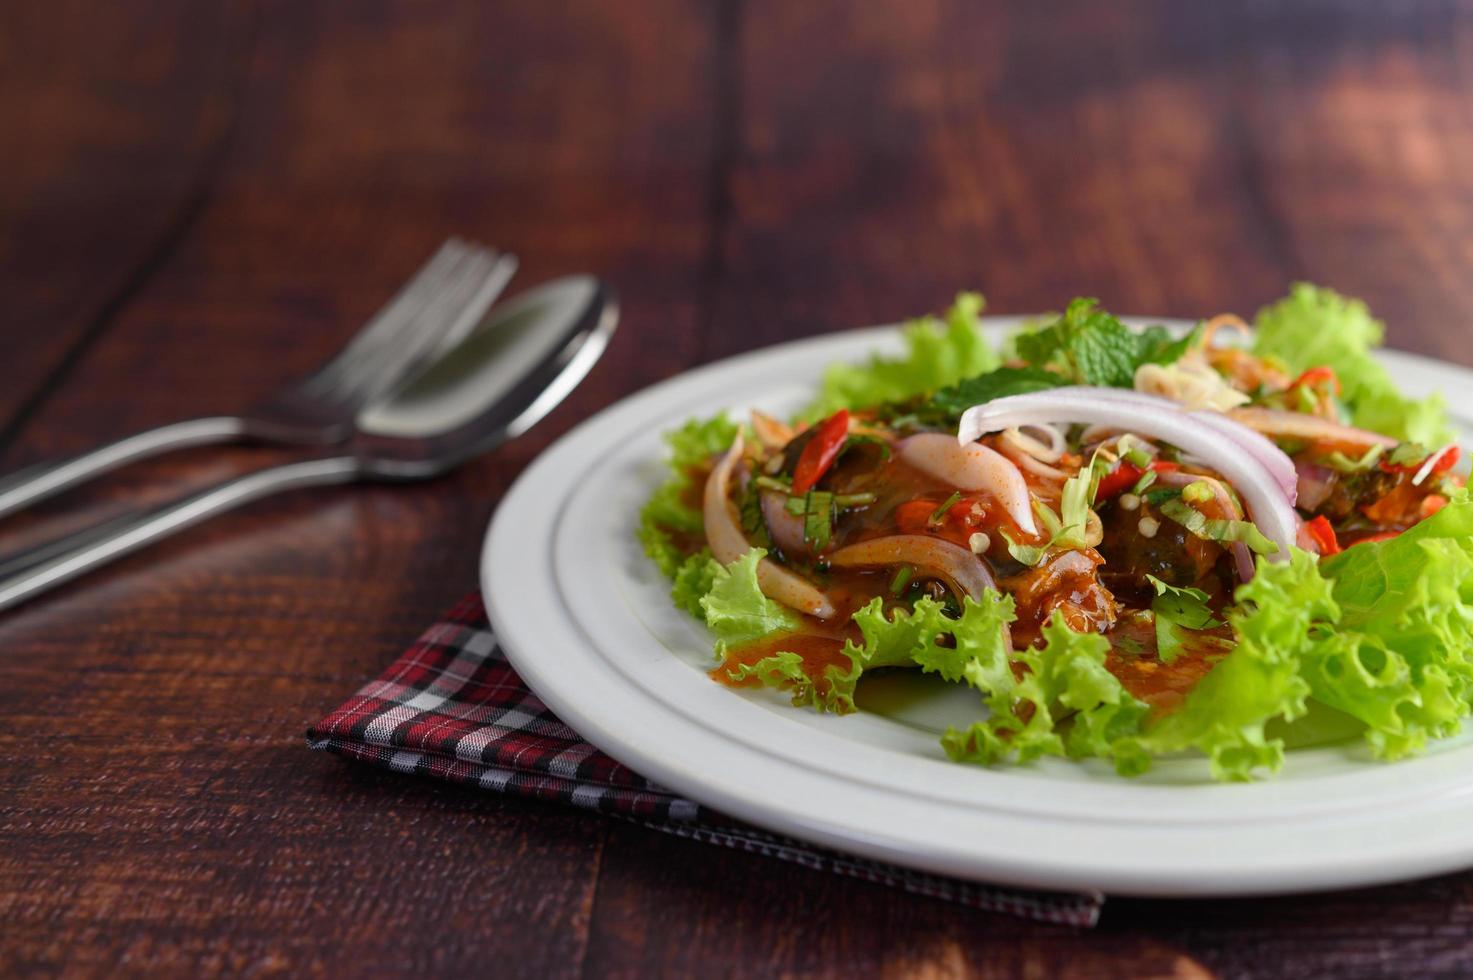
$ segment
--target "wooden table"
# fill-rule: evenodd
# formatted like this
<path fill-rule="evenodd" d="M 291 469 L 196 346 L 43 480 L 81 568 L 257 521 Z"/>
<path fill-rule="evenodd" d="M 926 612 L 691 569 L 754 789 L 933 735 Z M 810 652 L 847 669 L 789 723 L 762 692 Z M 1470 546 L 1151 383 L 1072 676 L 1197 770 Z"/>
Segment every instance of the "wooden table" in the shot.
<path fill-rule="evenodd" d="M 1473 874 L 1337 895 L 1216 902 L 1110 901 L 1099 929 L 1083 932 L 981 914 L 571 812 L 380 772 L 305 750 L 303 728 L 382 667 L 440 610 L 473 585 L 479 534 L 501 492 L 541 447 L 591 411 L 686 367 L 763 344 L 937 309 L 962 287 L 985 289 L 995 311 L 1036 311 L 1088 293 L 1114 309 L 1180 316 L 1255 308 L 1305 277 L 1366 297 L 1392 325 L 1394 345 L 1473 365 L 1473 7 L 1433 3 L 1037 3 L 645 0 L 439 4 L 56 0 L 0 10 L 0 467 L 8 469 L 177 417 L 236 407 L 323 359 L 448 234 L 468 235 L 518 252 L 522 284 L 578 269 L 604 273 L 623 294 L 624 323 L 608 355 L 571 401 L 531 435 L 436 485 L 293 494 L 212 523 L 0 619 L 0 972 L 566 975 L 889 974 L 1016 976 L 1466 975 L 1473 970 Z M 239 450 L 180 454 L 2 525 L 7 547 L 282 457 Z"/>

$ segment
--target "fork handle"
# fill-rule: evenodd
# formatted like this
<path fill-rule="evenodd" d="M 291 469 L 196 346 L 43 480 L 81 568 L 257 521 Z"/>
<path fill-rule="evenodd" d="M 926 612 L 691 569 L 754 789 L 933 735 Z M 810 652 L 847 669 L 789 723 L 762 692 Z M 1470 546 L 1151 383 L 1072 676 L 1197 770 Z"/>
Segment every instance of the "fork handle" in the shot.
<path fill-rule="evenodd" d="M 74 545 L 68 549 L 55 548 L 55 555 L 0 580 L 0 610 L 7 609 L 82 574 L 210 518 L 271 495 L 293 489 L 351 482 L 361 475 L 361 466 L 352 456 L 310 460 L 262 470 L 221 483 L 130 520 L 110 521 L 100 533 L 97 529 L 84 530 L 63 540 Z"/>
<path fill-rule="evenodd" d="M 0 481 L 0 517 L 6 516 L 95 477 L 130 463 L 178 449 L 238 441 L 247 434 L 247 422 L 240 417 L 220 416 L 178 422 L 126 437 L 63 461 L 39 464 Z"/>

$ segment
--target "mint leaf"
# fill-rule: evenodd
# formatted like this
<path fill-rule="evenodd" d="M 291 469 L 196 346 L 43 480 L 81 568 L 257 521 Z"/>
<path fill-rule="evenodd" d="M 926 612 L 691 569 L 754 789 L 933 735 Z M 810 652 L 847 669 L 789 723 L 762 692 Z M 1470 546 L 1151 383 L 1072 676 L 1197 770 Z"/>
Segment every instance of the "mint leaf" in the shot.
<path fill-rule="evenodd" d="M 1073 382 L 1085 385 L 1130 388 L 1133 384 L 1136 370 L 1145 363 L 1171 363 L 1180 358 L 1197 341 L 1198 331 L 1176 340 L 1163 326 L 1152 326 L 1141 332 L 1133 331 L 1116 318 L 1098 307 L 1098 301 L 1091 298 L 1076 298 L 1070 302 L 1064 314 L 1048 326 L 1036 332 L 1020 335 L 1015 342 L 1018 355 L 1035 366 L 1050 365 L 1060 370 Z"/>

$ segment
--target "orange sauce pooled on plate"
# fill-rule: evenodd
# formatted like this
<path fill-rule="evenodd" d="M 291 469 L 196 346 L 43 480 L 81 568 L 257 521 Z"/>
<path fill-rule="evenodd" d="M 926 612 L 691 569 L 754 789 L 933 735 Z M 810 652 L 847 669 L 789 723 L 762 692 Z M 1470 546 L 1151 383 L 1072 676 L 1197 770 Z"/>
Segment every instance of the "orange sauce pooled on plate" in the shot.
<path fill-rule="evenodd" d="M 767 637 L 757 641 L 728 649 L 722 663 L 709 673 L 712 678 L 726 685 L 736 687 L 759 687 L 761 683 L 755 676 L 736 681 L 729 674 L 742 666 L 750 666 L 767 657 L 784 652 L 796 654 L 801 659 L 803 671 L 821 692 L 827 689 L 827 667 L 832 665 L 846 672 L 851 668 L 850 660 L 841 653 L 848 636 L 796 631 Z M 854 629 L 855 639 L 858 639 L 858 630 Z"/>

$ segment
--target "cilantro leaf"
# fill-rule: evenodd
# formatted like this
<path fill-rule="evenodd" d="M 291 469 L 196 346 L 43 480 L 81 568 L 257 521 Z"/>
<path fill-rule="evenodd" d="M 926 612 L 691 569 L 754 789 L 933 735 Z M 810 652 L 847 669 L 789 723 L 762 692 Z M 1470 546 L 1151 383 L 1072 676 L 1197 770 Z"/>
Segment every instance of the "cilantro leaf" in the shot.
<path fill-rule="evenodd" d="M 1170 663 L 1181 654 L 1184 644 L 1183 630 L 1198 631 L 1222 626 L 1207 604 L 1208 594 L 1200 589 L 1173 586 L 1149 574 L 1148 579 L 1156 590 L 1156 596 L 1151 605 L 1155 616 L 1158 657 L 1164 663 Z"/>

